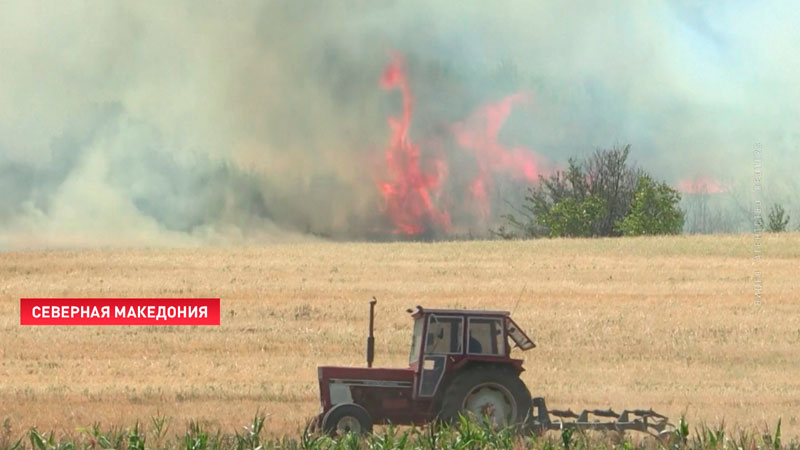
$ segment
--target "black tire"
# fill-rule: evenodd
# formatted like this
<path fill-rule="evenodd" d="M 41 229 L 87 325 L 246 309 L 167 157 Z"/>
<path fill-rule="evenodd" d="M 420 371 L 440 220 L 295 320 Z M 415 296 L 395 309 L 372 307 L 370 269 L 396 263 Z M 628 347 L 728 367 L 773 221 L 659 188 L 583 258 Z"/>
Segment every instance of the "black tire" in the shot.
<path fill-rule="evenodd" d="M 513 368 L 492 366 L 479 366 L 463 369 L 449 384 L 445 390 L 441 405 L 439 417 L 444 421 L 452 423 L 458 420 L 459 414 L 466 415 L 474 415 L 480 417 L 489 417 L 494 424 L 500 426 L 508 426 L 524 423 L 528 418 L 531 408 L 531 394 L 526 386 L 519 377 L 518 373 Z"/>
<path fill-rule="evenodd" d="M 368 412 L 362 406 L 351 403 L 344 403 L 336 405 L 327 412 L 322 421 L 322 431 L 330 435 L 343 435 L 349 432 L 357 434 L 367 434 L 372 432 L 373 426 L 372 420 Z"/>

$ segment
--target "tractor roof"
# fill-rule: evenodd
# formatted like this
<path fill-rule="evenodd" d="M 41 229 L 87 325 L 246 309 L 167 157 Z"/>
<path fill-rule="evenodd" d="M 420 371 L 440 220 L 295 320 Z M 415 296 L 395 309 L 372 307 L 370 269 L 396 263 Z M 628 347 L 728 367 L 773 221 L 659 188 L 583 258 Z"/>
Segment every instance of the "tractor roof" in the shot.
<path fill-rule="evenodd" d="M 511 326 L 508 329 L 509 336 L 516 344 L 520 348 L 524 351 L 535 347 L 535 344 L 515 322 L 511 319 L 509 311 L 491 310 L 472 310 L 450 309 L 425 309 L 421 306 L 417 304 L 416 311 L 409 309 L 408 311 L 415 320 L 427 314 L 465 316 L 507 318 Z"/>
<path fill-rule="evenodd" d="M 511 314 L 507 311 L 493 310 L 474 310 L 452 309 L 430 309 L 417 305 L 416 307 L 416 311 L 409 309 L 408 312 L 412 314 L 412 316 L 416 317 L 423 314 L 455 315 L 465 315 L 488 316 L 500 316 L 507 317 Z"/>

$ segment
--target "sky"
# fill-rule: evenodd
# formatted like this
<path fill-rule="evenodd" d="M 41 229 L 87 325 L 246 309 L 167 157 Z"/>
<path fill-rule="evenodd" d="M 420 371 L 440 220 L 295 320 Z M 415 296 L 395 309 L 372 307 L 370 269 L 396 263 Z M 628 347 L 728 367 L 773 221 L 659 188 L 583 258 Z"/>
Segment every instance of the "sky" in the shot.
<path fill-rule="evenodd" d="M 485 177 L 490 208 L 478 208 L 471 189 L 485 164 L 459 142 L 454 130 L 466 123 L 480 135 L 482 111 L 520 92 L 528 101 L 515 103 L 499 129 L 497 148 L 534 156 L 544 172 L 563 167 L 569 157 L 584 158 L 597 149 L 629 144 L 636 164 L 676 187 L 687 180 L 713 180 L 725 190 L 708 196 L 727 232 L 748 230 L 748 209 L 755 198 L 782 203 L 793 217 L 800 218 L 797 190 L 800 85 L 798 81 L 800 24 L 791 2 L 620 1 L 615 3 L 542 1 L 463 2 L 387 1 L 242 1 L 232 5 L 209 1 L 125 2 L 70 0 L 56 2 L 0 1 L 0 250 L 59 247 L 224 245 L 327 238 L 367 240 L 399 238 L 380 187 L 395 181 L 386 156 L 394 135 L 388 119 L 403 115 L 402 92 L 381 86 L 380 78 L 395 55 L 402 55 L 413 102 L 406 138 L 418 150 L 421 172 L 437 176 L 429 201 L 448 216 L 450 225 L 434 230 L 440 235 L 483 235 L 530 183 L 510 170 L 494 170 Z M 755 147 L 762 149 L 764 191 L 752 192 Z M 683 205 L 692 212 L 691 193 Z"/>

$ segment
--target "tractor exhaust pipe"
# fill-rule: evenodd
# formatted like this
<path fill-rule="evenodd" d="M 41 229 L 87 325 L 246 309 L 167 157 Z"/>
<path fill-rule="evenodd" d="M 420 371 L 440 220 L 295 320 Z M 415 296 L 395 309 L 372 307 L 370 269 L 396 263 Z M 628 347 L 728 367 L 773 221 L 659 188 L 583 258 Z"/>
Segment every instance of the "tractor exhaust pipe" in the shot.
<path fill-rule="evenodd" d="M 374 308 L 377 301 L 374 295 L 370 303 L 369 328 L 369 334 L 367 340 L 367 350 L 366 355 L 368 368 L 371 368 L 373 363 L 374 357 Z"/>

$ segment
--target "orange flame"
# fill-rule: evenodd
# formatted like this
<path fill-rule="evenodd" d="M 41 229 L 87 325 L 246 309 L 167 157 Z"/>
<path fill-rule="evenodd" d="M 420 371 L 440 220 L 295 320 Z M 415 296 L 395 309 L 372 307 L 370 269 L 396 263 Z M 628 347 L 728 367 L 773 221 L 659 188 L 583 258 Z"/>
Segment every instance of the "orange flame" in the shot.
<path fill-rule="evenodd" d="M 427 157 L 425 167 L 433 167 L 433 171 L 424 172 L 421 166 L 420 148 L 410 141 L 409 134 L 414 102 L 403 56 L 396 53 L 382 73 L 379 86 L 387 90 L 399 90 L 402 96 L 402 116 L 388 118 L 392 133 L 388 147 L 385 151 L 388 179 L 377 183 L 384 201 L 383 212 L 391 221 L 394 233 L 413 236 L 433 231 L 448 231 L 451 227 L 450 213 L 436 205 L 448 173 L 448 165 L 446 159 Z M 531 103 L 526 93 L 515 93 L 495 103 L 484 105 L 464 121 L 454 124 L 451 128 L 456 142 L 474 156 L 477 164 L 478 172 L 468 186 L 468 195 L 478 216 L 485 222 L 491 214 L 491 194 L 494 188 L 494 177 L 498 174 L 505 174 L 513 179 L 531 183 L 537 182 L 545 160 L 531 149 L 520 147 L 507 148 L 499 142 L 499 133 L 516 104 Z"/>
<path fill-rule="evenodd" d="M 480 215 L 486 220 L 490 211 L 489 193 L 493 187 L 493 174 L 500 172 L 505 173 L 515 179 L 534 183 L 542 172 L 543 160 L 537 153 L 530 149 L 520 147 L 508 148 L 499 143 L 499 132 L 512 111 L 514 104 L 530 102 L 528 94 L 517 93 L 507 97 L 496 103 L 485 105 L 464 122 L 457 123 L 453 129 L 457 141 L 461 146 L 474 154 L 478 165 L 478 173 L 471 184 L 470 190 Z"/>
<path fill-rule="evenodd" d="M 677 187 L 679 191 L 688 194 L 716 194 L 725 192 L 729 189 L 713 177 L 709 176 L 697 176 L 695 177 L 686 178 L 679 181 Z"/>
<path fill-rule="evenodd" d="M 393 223 L 395 234 L 416 235 L 421 234 L 433 227 L 446 230 L 451 226 L 449 213 L 439 210 L 434 204 L 432 198 L 437 195 L 447 172 L 447 166 L 444 160 L 434 160 L 433 164 L 437 169 L 435 173 L 424 173 L 420 166 L 420 154 L 419 147 L 411 143 L 408 134 L 412 116 L 413 100 L 403 57 L 396 54 L 385 69 L 381 78 L 381 87 L 388 90 L 399 89 L 402 95 L 403 113 L 401 117 L 390 117 L 389 122 L 392 132 L 389 147 L 384 152 L 391 181 L 379 182 L 379 188 L 385 200 L 384 211 Z"/>

